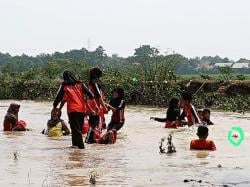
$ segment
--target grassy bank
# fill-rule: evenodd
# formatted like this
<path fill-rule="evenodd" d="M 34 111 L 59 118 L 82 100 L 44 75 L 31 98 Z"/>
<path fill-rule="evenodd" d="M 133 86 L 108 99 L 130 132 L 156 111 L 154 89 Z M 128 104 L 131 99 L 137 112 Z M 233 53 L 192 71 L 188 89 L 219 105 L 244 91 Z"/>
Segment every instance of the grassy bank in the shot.
<path fill-rule="evenodd" d="M 194 105 L 201 109 L 206 107 L 218 110 L 232 111 L 239 112 L 250 111 L 250 81 L 233 81 L 229 82 L 209 81 L 194 81 L 190 82 L 186 80 L 174 82 L 173 81 L 167 82 L 149 82 L 135 81 L 128 78 L 121 81 L 118 79 L 111 79 L 106 77 L 103 82 L 104 88 L 106 95 L 106 99 L 109 99 L 110 93 L 113 88 L 117 86 L 123 86 L 126 92 L 126 99 L 128 104 L 139 105 L 146 105 L 167 107 L 167 103 L 172 96 L 179 96 L 184 91 L 191 91 L 194 95 Z M 32 100 L 53 100 L 54 97 L 60 84 L 60 80 L 28 80 L 10 80 L 6 81 L 2 80 L 0 83 L 0 99 L 16 99 L 21 100 L 25 99 Z"/>

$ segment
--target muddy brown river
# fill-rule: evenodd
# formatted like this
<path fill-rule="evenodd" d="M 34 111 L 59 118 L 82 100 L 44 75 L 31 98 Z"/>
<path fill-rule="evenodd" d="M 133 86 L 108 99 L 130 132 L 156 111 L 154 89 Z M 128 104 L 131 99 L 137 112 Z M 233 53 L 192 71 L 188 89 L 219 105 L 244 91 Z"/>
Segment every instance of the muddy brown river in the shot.
<path fill-rule="evenodd" d="M 18 101 L 21 105 L 19 119 L 25 120 L 33 131 L 25 132 L 0 132 L 0 186 L 92 186 L 89 181 L 90 173 L 95 173 L 96 177 L 96 186 L 208 186 L 250 186 L 250 113 L 244 115 L 235 113 L 213 112 L 211 119 L 216 125 L 209 127 L 210 130 L 209 139 L 213 139 L 217 147 L 217 151 L 213 152 L 201 151 L 189 151 L 190 140 L 196 138 L 196 128 L 185 128 L 178 130 L 163 129 L 165 124 L 148 120 L 150 116 L 165 116 L 165 109 L 129 106 L 126 110 L 126 122 L 124 127 L 118 134 L 118 138 L 116 144 L 112 145 L 86 145 L 86 150 L 71 149 L 71 136 L 56 138 L 50 138 L 40 133 L 45 126 L 50 114 L 52 103 L 44 102 L 22 101 Z M 245 139 L 239 147 L 235 147 L 228 142 L 227 138 L 227 134 L 230 129 L 235 126 L 240 127 L 245 131 Z M 159 154 L 159 142 L 162 137 L 167 137 L 171 131 L 177 152 L 169 155 L 165 154 Z M 2 123 L 5 114 L 9 105 L 13 101 L 0 101 L 0 118 Z M 62 118 L 67 121 L 67 117 L 65 109 L 64 109 Z M 109 122 L 110 114 L 105 117 Z M 216 167 L 220 164 L 223 167 Z"/>

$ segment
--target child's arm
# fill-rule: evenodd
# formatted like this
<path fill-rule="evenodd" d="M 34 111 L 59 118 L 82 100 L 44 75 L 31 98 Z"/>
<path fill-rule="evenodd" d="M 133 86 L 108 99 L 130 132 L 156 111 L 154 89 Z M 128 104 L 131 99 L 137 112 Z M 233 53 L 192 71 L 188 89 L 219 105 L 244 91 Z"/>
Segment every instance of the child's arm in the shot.
<path fill-rule="evenodd" d="M 53 104 L 53 108 L 56 108 L 61 101 L 63 100 L 64 92 L 63 85 L 61 85 L 58 91 L 54 101 Z"/>
<path fill-rule="evenodd" d="M 166 122 L 167 118 L 162 118 L 154 117 L 150 117 L 150 120 L 154 120 L 160 122 Z"/>
<path fill-rule="evenodd" d="M 118 111 L 124 108 L 125 106 L 125 101 L 123 100 L 121 100 L 118 106 L 119 107 L 115 107 L 110 104 L 108 104 L 106 103 L 107 108 L 112 110 L 113 112 Z"/>
<path fill-rule="evenodd" d="M 107 103 L 105 103 L 108 110 L 112 110 L 112 112 L 115 112 L 116 110 L 116 108 L 115 108 L 109 104 Z"/>
<path fill-rule="evenodd" d="M 61 111 L 65 103 L 65 101 L 63 101 L 60 103 L 59 110 Z"/>

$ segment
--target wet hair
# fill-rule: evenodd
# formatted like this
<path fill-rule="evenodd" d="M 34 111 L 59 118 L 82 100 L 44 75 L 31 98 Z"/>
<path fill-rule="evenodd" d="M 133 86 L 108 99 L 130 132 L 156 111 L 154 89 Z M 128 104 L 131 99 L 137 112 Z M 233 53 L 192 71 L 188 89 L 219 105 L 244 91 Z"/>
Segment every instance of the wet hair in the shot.
<path fill-rule="evenodd" d="M 90 81 L 95 79 L 99 80 L 102 75 L 102 71 L 97 67 L 93 67 L 95 68 L 90 69 L 89 74 Z"/>
<path fill-rule="evenodd" d="M 111 129 L 113 130 L 109 130 L 106 134 L 104 134 L 103 138 L 106 144 L 114 144 L 116 140 L 116 137 L 115 139 L 117 132 L 115 129 Z"/>
<path fill-rule="evenodd" d="M 190 102 L 192 101 L 192 94 L 189 92 L 184 92 L 181 94 L 181 98 L 184 100 L 186 100 Z"/>
<path fill-rule="evenodd" d="M 120 87 L 116 88 L 112 91 L 112 95 L 114 92 L 117 92 L 119 96 L 120 99 L 124 99 L 125 96 L 124 89 Z"/>
<path fill-rule="evenodd" d="M 210 114 L 211 113 L 210 109 L 205 109 L 204 108 L 203 113 L 209 113 Z"/>
<path fill-rule="evenodd" d="M 73 84 L 77 82 L 78 82 L 78 81 L 74 73 L 68 70 L 65 70 L 63 73 L 63 77 L 65 85 L 66 84 Z"/>
<path fill-rule="evenodd" d="M 208 128 L 205 126 L 199 126 L 197 130 L 197 135 L 200 139 L 201 138 L 208 136 Z"/>
<path fill-rule="evenodd" d="M 175 109 L 180 107 L 178 107 L 179 99 L 178 97 L 177 97 L 172 97 L 169 102 L 169 104 L 168 108 L 171 109 Z"/>

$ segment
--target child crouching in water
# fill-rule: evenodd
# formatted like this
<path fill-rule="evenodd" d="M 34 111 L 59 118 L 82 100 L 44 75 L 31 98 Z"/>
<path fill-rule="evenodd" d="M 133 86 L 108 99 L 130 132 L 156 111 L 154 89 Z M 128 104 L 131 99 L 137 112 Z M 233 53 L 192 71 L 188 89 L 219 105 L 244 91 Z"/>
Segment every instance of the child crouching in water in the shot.
<path fill-rule="evenodd" d="M 26 122 L 22 120 L 18 120 L 18 115 L 20 107 L 20 105 L 15 103 L 11 103 L 7 111 L 7 115 L 6 113 L 3 124 L 4 128 L 3 130 L 6 131 L 25 131 L 30 130 L 26 128 Z"/>
<path fill-rule="evenodd" d="M 211 140 L 207 140 L 208 134 L 208 128 L 205 126 L 199 126 L 197 131 L 197 135 L 199 138 L 200 139 L 192 140 L 190 144 L 190 149 L 193 150 L 208 150 L 215 151 L 216 149 L 216 147 L 213 141 Z"/>
<path fill-rule="evenodd" d="M 180 114 L 180 102 L 178 97 L 174 97 L 170 99 L 169 104 L 166 115 L 166 118 L 151 117 L 150 119 L 152 119 L 159 122 L 165 122 L 165 128 L 176 128 L 182 126 L 178 121 Z"/>
<path fill-rule="evenodd" d="M 95 143 L 102 144 L 114 144 L 116 141 L 117 136 L 117 132 L 116 129 L 107 130 L 107 132 L 103 135 L 102 136 L 99 130 L 96 125 L 96 127 L 90 127 L 90 130 L 89 130 L 85 140 L 86 143 L 91 144 Z M 94 124 L 98 121 L 99 117 L 100 116 L 91 116 L 93 117 L 88 120 L 90 120 L 90 124 Z M 91 121 L 92 120 L 94 121 Z"/>
<path fill-rule="evenodd" d="M 56 108 L 52 110 L 51 114 L 51 118 L 47 123 L 47 129 L 42 132 L 44 134 L 49 136 L 50 137 L 58 137 L 68 135 L 70 134 L 70 131 L 67 126 L 64 120 L 61 119 L 61 111 L 58 109 Z"/>
<path fill-rule="evenodd" d="M 104 135 L 101 135 L 101 133 L 98 129 L 97 127 L 99 123 L 99 116 L 92 116 L 89 120 L 89 124 L 95 124 L 94 126 L 92 125 L 90 130 L 89 131 L 85 140 L 85 142 L 91 144 L 91 143 L 108 144 L 113 144 L 116 142 L 117 132 L 119 130 L 123 127 L 125 121 L 124 112 L 125 108 L 124 91 L 122 88 L 117 88 L 112 91 L 112 98 L 109 104 L 106 103 L 106 107 L 113 112 L 112 114 L 110 123 L 108 124 L 107 131 Z"/>

